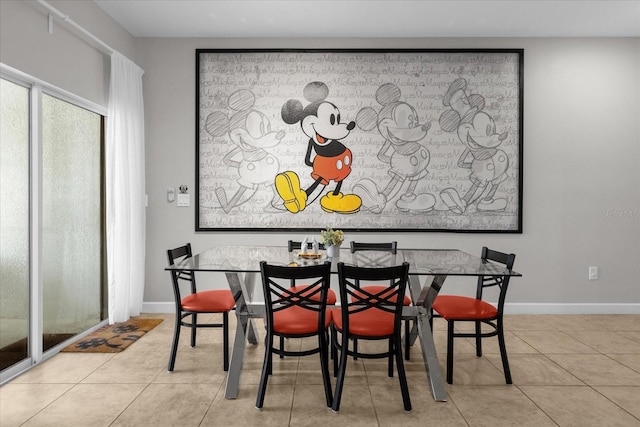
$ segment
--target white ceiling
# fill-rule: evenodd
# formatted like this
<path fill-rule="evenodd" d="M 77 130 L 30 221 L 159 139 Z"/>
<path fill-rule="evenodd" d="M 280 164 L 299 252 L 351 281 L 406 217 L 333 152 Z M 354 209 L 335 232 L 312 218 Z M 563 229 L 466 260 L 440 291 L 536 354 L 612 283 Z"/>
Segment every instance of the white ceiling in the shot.
<path fill-rule="evenodd" d="M 251 0 L 212 1 L 170 0 L 94 0 L 96 4 L 108 13 L 135 37 L 334 37 L 338 38 L 373 37 L 640 37 L 640 0 L 610 1 L 546 0 L 450 1 L 416 0 L 405 1 L 371 0 Z"/>

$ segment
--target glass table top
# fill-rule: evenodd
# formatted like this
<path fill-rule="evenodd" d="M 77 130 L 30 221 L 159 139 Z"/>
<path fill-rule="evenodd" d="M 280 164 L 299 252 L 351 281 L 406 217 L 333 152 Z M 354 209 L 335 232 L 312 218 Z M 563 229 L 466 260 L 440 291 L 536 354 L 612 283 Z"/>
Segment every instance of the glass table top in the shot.
<path fill-rule="evenodd" d="M 342 247 L 338 258 L 327 258 L 325 251 L 319 250 L 319 258 L 311 259 L 300 256 L 300 251 L 288 252 L 287 247 L 273 246 L 220 246 L 208 249 L 188 259 L 167 267 L 166 270 L 210 271 L 227 272 L 260 272 L 259 261 L 266 261 L 271 264 L 297 266 L 314 265 L 328 261 L 332 262 L 332 271 L 337 272 L 337 262 L 364 267 L 383 267 L 402 264 L 407 261 L 410 265 L 410 275 L 439 275 L 462 276 L 497 275 L 521 276 L 521 274 L 507 269 L 500 265 L 482 261 L 480 257 L 456 249 L 401 249 L 395 254 L 379 251 L 361 251 L 353 253 L 347 248 Z"/>

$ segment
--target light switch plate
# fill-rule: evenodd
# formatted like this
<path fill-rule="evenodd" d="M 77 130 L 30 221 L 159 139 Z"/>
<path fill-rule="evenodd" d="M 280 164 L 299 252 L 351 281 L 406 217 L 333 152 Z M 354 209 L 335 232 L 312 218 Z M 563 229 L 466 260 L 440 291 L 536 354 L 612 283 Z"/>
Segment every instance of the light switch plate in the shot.
<path fill-rule="evenodd" d="M 180 207 L 186 207 L 190 206 L 190 195 L 188 194 L 178 194 L 177 205 Z"/>

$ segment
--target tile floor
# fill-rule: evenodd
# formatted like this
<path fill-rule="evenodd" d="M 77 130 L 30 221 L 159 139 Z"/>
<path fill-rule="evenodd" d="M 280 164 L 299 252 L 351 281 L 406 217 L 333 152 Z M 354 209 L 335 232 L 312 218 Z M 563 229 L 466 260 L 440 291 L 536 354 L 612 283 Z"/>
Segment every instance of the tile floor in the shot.
<path fill-rule="evenodd" d="M 473 341 L 456 339 L 454 385 L 447 385 L 448 402 L 435 402 L 429 392 L 418 346 L 414 347 L 407 368 L 413 410 L 407 414 L 403 409 L 397 378 L 387 379 L 385 360 L 350 360 L 340 413 L 335 413 L 325 407 L 317 356 L 276 360 L 262 411 L 255 410 L 255 401 L 263 354 L 262 346 L 247 346 L 239 398 L 234 400 L 225 400 L 220 330 L 200 330 L 197 348 L 189 348 L 187 336 L 183 335 L 174 373 L 167 373 L 166 367 L 173 326 L 173 315 L 146 315 L 150 317 L 164 317 L 165 321 L 124 352 L 117 354 L 91 354 L 61 353 L 0 388 L 0 423 L 1 427 L 20 426 L 287 426 L 324 425 L 367 426 L 432 425 L 443 426 L 640 426 L 640 315 L 514 315 L 506 317 L 507 343 L 514 384 L 505 386 L 496 339 L 486 340 L 484 357 L 476 358 Z M 446 323 L 441 319 L 435 319 L 435 338 L 442 365 L 446 356 Z M 289 340 L 287 346 L 304 345 L 303 340 Z"/>

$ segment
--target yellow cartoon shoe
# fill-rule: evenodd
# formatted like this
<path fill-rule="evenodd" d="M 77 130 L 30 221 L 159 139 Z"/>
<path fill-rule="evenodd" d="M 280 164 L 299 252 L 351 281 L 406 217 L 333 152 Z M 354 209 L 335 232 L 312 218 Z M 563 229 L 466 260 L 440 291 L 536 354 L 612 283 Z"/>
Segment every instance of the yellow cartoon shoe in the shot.
<path fill-rule="evenodd" d="M 277 192 L 282 199 L 284 203 L 285 208 L 292 213 L 296 213 L 304 210 L 306 206 L 307 194 L 301 188 L 299 179 L 296 173 L 291 171 L 286 171 L 286 172 L 278 174 L 275 179 L 275 184 Z"/>
<path fill-rule="evenodd" d="M 357 213 L 360 209 L 362 202 L 360 197 L 354 194 L 349 194 L 345 195 L 341 193 L 334 195 L 332 191 L 321 198 L 320 203 L 323 210 L 327 212 L 333 212 L 345 214 L 352 214 Z"/>

